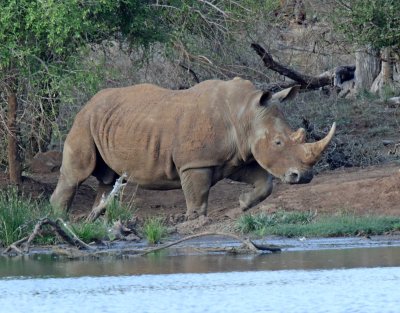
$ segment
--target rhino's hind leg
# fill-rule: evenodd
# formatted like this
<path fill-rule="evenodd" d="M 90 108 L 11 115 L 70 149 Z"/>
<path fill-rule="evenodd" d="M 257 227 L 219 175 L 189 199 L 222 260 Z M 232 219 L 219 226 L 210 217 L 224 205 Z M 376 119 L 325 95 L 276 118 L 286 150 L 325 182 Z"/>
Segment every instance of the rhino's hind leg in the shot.
<path fill-rule="evenodd" d="M 233 180 L 247 183 L 252 184 L 254 188 L 250 192 L 246 193 L 240 195 L 239 201 L 240 205 L 240 210 L 244 211 L 256 205 L 268 197 L 271 193 L 273 188 L 272 177 L 271 175 L 257 164 L 252 164 L 248 166 L 235 173 L 228 178 Z"/>
<path fill-rule="evenodd" d="M 92 174 L 96 164 L 96 151 L 94 143 L 89 135 L 85 136 L 84 132 L 76 134 L 76 131 L 73 127 L 64 145 L 62 165 L 60 171 L 60 175 L 57 186 L 50 199 L 50 203 L 55 210 L 59 212 L 68 212 L 76 191 L 80 184 Z M 76 140 L 78 136 L 80 140 Z"/>
<path fill-rule="evenodd" d="M 98 206 L 103 196 L 107 197 L 110 193 L 113 188 L 115 182 L 119 176 L 110 168 L 106 164 L 101 157 L 99 153 L 97 155 L 96 166 L 92 174 L 97 178 L 98 182 L 97 192 L 95 200 L 93 204 L 92 209 Z"/>
<path fill-rule="evenodd" d="M 50 202 L 53 208 L 56 212 L 61 213 L 68 212 L 72 202 L 74 196 L 79 185 L 71 184 L 62 172 L 60 175 L 57 186 L 50 198 Z"/>
<path fill-rule="evenodd" d="M 198 169 L 190 169 L 186 170 L 180 175 L 182 188 L 185 196 L 187 206 L 186 219 L 190 220 L 198 217 L 207 215 L 208 196 L 212 183 L 212 170 L 208 168 L 200 168 Z"/>

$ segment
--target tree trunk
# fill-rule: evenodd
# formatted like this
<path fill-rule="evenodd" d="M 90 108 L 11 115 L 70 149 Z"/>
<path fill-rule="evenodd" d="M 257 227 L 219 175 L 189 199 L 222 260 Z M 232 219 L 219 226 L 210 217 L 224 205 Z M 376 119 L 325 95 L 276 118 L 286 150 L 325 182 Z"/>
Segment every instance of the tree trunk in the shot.
<path fill-rule="evenodd" d="M 294 15 L 295 22 L 298 24 L 303 24 L 306 19 L 306 14 L 305 7 L 303 1 L 304 0 L 295 0 Z"/>
<path fill-rule="evenodd" d="M 381 69 L 380 64 L 380 60 L 377 50 L 369 47 L 364 48 L 356 51 L 356 60 L 355 83 L 355 88 L 357 93 L 368 90 L 369 91 L 375 79 L 378 75 Z"/>
<path fill-rule="evenodd" d="M 393 69 L 393 77 L 394 83 L 400 85 L 400 62 L 396 62 L 395 64 L 394 62 Z"/>
<path fill-rule="evenodd" d="M 14 82 L 10 82 L 12 83 L 7 87 L 8 115 L 7 113 L 8 141 L 8 166 L 10 182 L 15 185 L 19 185 L 22 181 L 21 176 L 21 165 L 19 157 L 18 148 L 18 144 L 17 111 L 18 107 L 17 96 L 15 90 L 15 86 Z"/>
<path fill-rule="evenodd" d="M 393 62 L 391 58 L 391 49 L 388 47 L 382 50 L 382 79 L 383 85 L 388 84 L 392 85 L 393 81 Z"/>
<path fill-rule="evenodd" d="M 394 63 L 391 57 L 391 49 L 388 47 L 382 49 L 381 58 L 381 70 L 378 76 L 373 83 L 370 89 L 371 93 L 378 93 L 381 95 L 385 95 L 385 87 L 387 87 L 386 92 L 394 88 Z"/>

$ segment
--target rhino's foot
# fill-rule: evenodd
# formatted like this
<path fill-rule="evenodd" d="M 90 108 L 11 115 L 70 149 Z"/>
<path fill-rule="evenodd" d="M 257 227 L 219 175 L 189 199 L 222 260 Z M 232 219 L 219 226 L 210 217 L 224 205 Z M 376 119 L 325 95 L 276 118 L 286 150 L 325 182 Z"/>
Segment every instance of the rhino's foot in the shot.
<path fill-rule="evenodd" d="M 193 212 L 187 212 L 185 216 L 185 220 L 188 221 L 194 220 L 199 218 L 202 217 L 206 217 L 206 214 L 204 213 L 200 213 L 196 211 L 191 211 Z"/>
<path fill-rule="evenodd" d="M 189 213 L 191 214 L 186 214 L 185 217 L 185 221 L 189 221 L 194 220 L 197 218 L 198 218 L 198 214 L 196 213 Z"/>
<path fill-rule="evenodd" d="M 196 219 L 186 221 L 182 223 L 179 223 L 176 227 L 178 233 L 183 234 L 191 234 L 195 233 L 199 231 L 205 226 L 209 225 L 212 220 L 208 217 L 204 215 L 200 216 Z"/>
<path fill-rule="evenodd" d="M 244 211 L 248 209 L 251 205 L 250 193 L 245 193 L 247 194 L 242 194 L 239 198 L 239 205 L 241 210 Z"/>
<path fill-rule="evenodd" d="M 238 208 L 236 208 L 232 209 L 225 213 L 225 216 L 233 220 L 235 220 L 245 211 L 240 207 Z"/>

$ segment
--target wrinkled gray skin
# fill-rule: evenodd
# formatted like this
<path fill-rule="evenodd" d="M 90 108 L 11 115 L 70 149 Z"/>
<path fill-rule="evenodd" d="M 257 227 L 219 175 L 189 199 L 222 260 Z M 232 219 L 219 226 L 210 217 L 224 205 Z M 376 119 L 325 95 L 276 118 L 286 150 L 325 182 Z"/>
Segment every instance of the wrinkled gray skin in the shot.
<path fill-rule="evenodd" d="M 144 188 L 161 190 L 183 188 L 187 206 L 186 216 L 189 220 L 207 214 L 208 191 L 218 181 L 226 178 L 251 184 L 255 189 L 240 196 L 239 200 L 241 212 L 267 198 L 272 190 L 272 174 L 287 183 L 308 183 L 312 178 L 312 168 L 328 145 L 335 131 L 335 125 L 324 139 L 315 143 L 305 143 L 305 129 L 292 131 L 276 104 L 294 97 L 298 88 L 290 88 L 274 94 L 257 90 L 250 81 L 237 78 L 229 81 L 212 80 L 203 82 L 187 90 L 169 90 L 148 84 L 102 90 L 91 99 L 78 114 L 65 142 L 59 181 L 50 201 L 54 208 L 68 210 L 78 186 L 92 174 L 100 181 L 95 206 L 103 194 L 110 191 L 116 179 L 125 172 L 129 179 Z"/>

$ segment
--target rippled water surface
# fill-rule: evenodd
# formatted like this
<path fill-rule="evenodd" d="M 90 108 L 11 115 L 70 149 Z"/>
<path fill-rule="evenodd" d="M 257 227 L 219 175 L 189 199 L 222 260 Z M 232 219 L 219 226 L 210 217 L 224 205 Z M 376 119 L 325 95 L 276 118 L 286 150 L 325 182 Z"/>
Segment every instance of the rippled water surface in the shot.
<path fill-rule="evenodd" d="M 400 247 L 337 250 L 299 251 L 253 256 L 199 255 L 175 256 L 157 255 L 118 260 L 111 259 L 84 261 L 69 261 L 53 259 L 50 255 L 14 259 L 0 258 L 0 312 L 179 312 L 400 312 Z"/>

